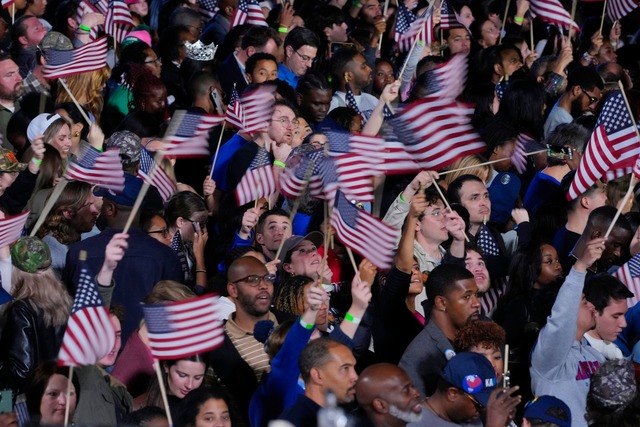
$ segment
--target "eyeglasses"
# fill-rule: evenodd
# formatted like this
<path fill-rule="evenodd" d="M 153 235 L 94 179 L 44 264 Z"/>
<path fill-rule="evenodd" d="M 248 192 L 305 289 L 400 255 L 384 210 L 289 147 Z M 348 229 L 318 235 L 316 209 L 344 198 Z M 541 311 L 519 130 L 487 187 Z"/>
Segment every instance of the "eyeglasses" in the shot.
<path fill-rule="evenodd" d="M 290 120 L 287 118 L 281 118 L 277 119 L 272 119 L 269 121 L 274 122 L 278 122 L 283 126 L 297 126 L 299 125 L 299 121 L 296 119 Z"/>
<path fill-rule="evenodd" d="M 474 397 L 469 394 L 465 392 L 462 393 L 474 404 L 475 409 L 479 412 L 480 412 L 484 411 L 485 407 L 477 401 Z"/>
<path fill-rule="evenodd" d="M 425 215 L 431 216 L 435 218 L 437 218 L 444 214 L 443 213 L 441 209 L 434 209 L 433 211 L 429 213 L 425 213 Z"/>
<path fill-rule="evenodd" d="M 152 60 L 147 60 L 143 63 L 146 64 L 161 64 L 162 62 L 161 58 L 158 57 Z"/>
<path fill-rule="evenodd" d="M 303 62 L 311 63 L 311 64 L 315 63 L 316 60 L 315 57 L 311 57 L 307 55 L 300 54 L 297 50 L 293 51 L 301 58 Z"/>
<path fill-rule="evenodd" d="M 255 275 L 250 275 L 238 280 L 231 283 L 236 284 L 241 282 L 245 282 L 251 287 L 257 287 L 263 282 L 269 285 L 273 285 L 275 280 L 276 276 L 272 274 L 267 274 L 263 276 Z"/>
<path fill-rule="evenodd" d="M 596 103 L 600 100 L 599 99 L 589 94 L 585 89 L 581 88 L 582 92 L 588 97 L 589 101 L 589 105 Z"/>
<path fill-rule="evenodd" d="M 165 228 L 158 230 L 148 231 L 145 233 L 150 234 L 162 234 L 160 235 L 164 238 L 167 238 L 169 235 L 169 230 L 166 228 Z"/>

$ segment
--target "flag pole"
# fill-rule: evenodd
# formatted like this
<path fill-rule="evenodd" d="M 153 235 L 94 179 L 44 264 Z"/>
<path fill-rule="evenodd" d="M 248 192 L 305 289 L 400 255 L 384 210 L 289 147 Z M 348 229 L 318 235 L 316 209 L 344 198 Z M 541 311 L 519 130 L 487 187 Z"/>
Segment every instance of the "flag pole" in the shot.
<path fill-rule="evenodd" d="M 86 121 L 88 125 L 91 125 L 91 121 L 77 100 L 68 87 L 66 83 L 64 78 L 59 78 L 58 80 L 69 95 L 81 114 Z"/>
<path fill-rule="evenodd" d="M 152 170 L 151 170 L 149 175 L 149 179 L 144 181 L 130 213 L 122 233 L 127 233 L 131 226 L 134 218 L 141 205 L 142 202 L 147 193 L 150 186 L 149 182 L 152 182 L 156 174 L 162 160 L 163 156 L 161 150 L 157 155 L 157 159 L 155 159 Z"/>
<path fill-rule="evenodd" d="M 358 268 L 352 251 L 350 247 L 346 246 L 345 246 L 349 258 L 355 273 L 358 273 Z"/>
<path fill-rule="evenodd" d="M 377 50 L 378 55 L 375 56 L 379 57 L 381 51 L 381 47 L 383 39 L 384 33 L 382 33 L 379 38 Z M 385 0 L 385 3 L 383 11 L 383 16 L 386 20 L 387 16 L 388 8 L 389 4 L 389 0 Z"/>
<path fill-rule="evenodd" d="M 165 407 L 165 412 L 169 426 L 173 426 L 173 422 L 168 402 L 166 390 L 163 377 L 160 366 L 160 362 L 157 358 L 154 361 L 154 367 L 156 374 L 159 386 L 164 407 Z"/>
<path fill-rule="evenodd" d="M 424 25 L 421 25 L 417 35 L 416 36 L 413 42 L 410 50 L 407 55 L 401 70 L 398 76 L 397 80 L 402 80 L 402 77 L 405 71 L 409 61 L 408 61 L 412 54 L 424 29 Z"/>
<path fill-rule="evenodd" d="M 508 388 L 510 386 L 509 382 L 509 374 L 510 376 L 508 364 L 509 362 L 509 344 L 505 344 L 504 356 L 503 377 L 503 386 L 504 388 Z"/>
<path fill-rule="evenodd" d="M 44 222 L 47 216 L 55 203 L 68 183 L 67 179 L 61 178 L 60 182 L 55 186 L 46 203 L 39 217 L 30 234 L 30 238 L 36 236 L 37 232 Z"/>
<path fill-rule="evenodd" d="M 531 19 L 529 23 L 530 27 L 530 40 L 531 44 L 530 49 L 531 51 L 535 52 L 534 39 L 533 26 L 533 22 Z"/>
<path fill-rule="evenodd" d="M 440 187 L 437 182 L 433 181 L 432 184 L 436 189 L 439 195 L 442 199 L 447 208 L 450 212 L 454 212 L 453 211 L 449 203 L 443 193 L 441 188 Z M 465 230 L 464 234 L 466 242 L 470 242 L 470 240 Z M 423 193 L 425 187 L 422 187 L 421 190 Z"/>
<path fill-rule="evenodd" d="M 328 201 L 324 200 L 324 215 L 326 226 L 324 231 L 323 240 L 324 253 L 323 254 L 320 271 L 321 275 L 327 263 L 329 248 L 329 238 L 330 234 L 327 227 L 330 227 L 330 219 L 331 213 L 329 212 Z M 322 282 L 323 277 L 320 277 Z"/>
<path fill-rule="evenodd" d="M 607 1 L 608 0 L 604 0 L 603 6 L 603 10 L 602 12 L 600 25 L 599 30 L 599 34 L 602 34 L 603 26 L 605 18 L 606 13 Z"/>
<path fill-rule="evenodd" d="M 210 172 L 209 177 L 212 178 L 213 173 L 216 163 L 218 155 L 219 150 L 221 145 L 221 140 L 222 140 L 226 125 L 226 120 L 223 122 L 219 138 L 217 145 L 216 152 L 215 152 Z"/>
<path fill-rule="evenodd" d="M 73 370 L 73 366 L 70 366 L 69 369 L 68 383 L 66 393 L 65 411 L 64 426 L 67 427 L 69 422 L 70 410 L 70 399 L 72 383 Z"/>
<path fill-rule="evenodd" d="M 572 2 L 571 17 L 571 21 L 575 22 L 575 17 L 577 5 L 577 0 L 573 0 Z M 570 42 L 573 36 L 574 28 L 571 24 L 568 35 L 568 39 Z"/>
<path fill-rule="evenodd" d="M 506 22 L 510 5 L 510 0 L 507 0 L 506 4 L 505 11 L 502 23 L 502 27 L 500 32 L 500 36 L 499 43 L 501 43 L 503 38 L 503 34 L 505 30 Z"/>
<path fill-rule="evenodd" d="M 633 174 L 632 172 L 629 187 L 621 203 L 619 203 L 615 216 L 610 224 L 604 237 L 605 241 L 608 238 L 617 221 L 621 214 L 622 209 L 627 203 L 629 199 L 633 193 L 634 188 L 638 180 L 634 172 Z M 631 109 L 622 84 L 619 79 L 618 85 L 624 100 L 628 112 L 637 136 L 640 140 L 640 132 L 637 127 L 635 119 Z"/>
<path fill-rule="evenodd" d="M 490 161 L 489 161 L 475 165 L 458 168 L 456 169 L 439 172 L 439 175 L 444 175 L 464 170 L 473 168 L 475 167 L 488 165 L 511 159 L 509 158 L 502 158 Z M 529 156 L 542 153 L 547 152 L 546 148 L 545 150 L 539 150 L 523 154 L 525 156 Z"/>

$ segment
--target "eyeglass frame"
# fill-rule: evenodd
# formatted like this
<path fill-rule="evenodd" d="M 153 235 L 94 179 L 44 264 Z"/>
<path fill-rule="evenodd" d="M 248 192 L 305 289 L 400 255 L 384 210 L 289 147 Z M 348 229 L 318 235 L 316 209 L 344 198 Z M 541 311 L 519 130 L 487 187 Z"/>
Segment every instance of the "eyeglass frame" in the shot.
<path fill-rule="evenodd" d="M 295 128 L 295 127 L 299 126 L 299 122 L 298 119 L 289 120 L 289 119 L 285 117 L 282 117 L 278 119 L 271 119 L 268 121 L 272 122 L 277 121 L 275 122 L 280 122 L 280 123 L 283 127 L 285 126 L 289 126 L 285 123 L 289 124 Z"/>
<path fill-rule="evenodd" d="M 206 219 L 201 221 L 197 221 L 190 219 L 187 220 L 193 224 L 198 224 L 198 226 L 202 229 L 203 229 L 207 226 L 209 219 L 210 218 L 206 218 Z"/>
<path fill-rule="evenodd" d="M 485 406 L 478 402 L 476 398 L 471 395 L 463 390 L 460 391 L 473 403 L 475 408 L 479 413 L 484 411 L 486 410 Z"/>
<path fill-rule="evenodd" d="M 273 286 L 276 278 L 276 275 L 268 273 L 262 276 L 256 275 L 249 275 L 238 280 L 231 282 L 233 284 L 237 284 L 241 282 L 245 282 L 251 287 L 255 288 L 259 286 L 263 282 L 269 285 Z M 258 278 L 254 279 L 249 280 L 251 278 Z"/>
<path fill-rule="evenodd" d="M 144 64 L 162 64 L 162 59 L 159 57 L 156 58 L 152 60 L 146 60 L 145 59 Z"/>
<path fill-rule="evenodd" d="M 169 236 L 170 234 L 169 229 L 167 228 L 163 228 L 163 229 L 151 231 L 146 231 L 146 234 L 160 234 L 165 238 Z"/>
<path fill-rule="evenodd" d="M 310 56 L 301 54 L 297 51 L 299 50 L 294 50 L 294 51 L 300 58 L 303 62 L 314 64 L 315 63 L 317 58 L 311 58 Z"/>
<path fill-rule="evenodd" d="M 588 97 L 589 101 L 589 105 L 591 105 L 599 102 L 600 100 L 600 99 L 595 97 L 590 94 L 582 87 L 580 87 L 581 91 Z"/>

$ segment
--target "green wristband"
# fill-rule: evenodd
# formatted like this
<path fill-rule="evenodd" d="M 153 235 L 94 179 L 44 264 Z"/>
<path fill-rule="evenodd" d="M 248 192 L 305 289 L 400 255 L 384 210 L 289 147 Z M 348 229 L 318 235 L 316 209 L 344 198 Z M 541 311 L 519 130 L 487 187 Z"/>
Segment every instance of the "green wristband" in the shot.
<path fill-rule="evenodd" d="M 80 26 L 79 24 L 79 28 L 82 30 L 89 32 L 91 31 L 91 28 L 81 24 Z"/>
<path fill-rule="evenodd" d="M 345 315 L 344 319 L 348 321 L 357 325 L 359 325 L 361 321 L 361 318 L 354 317 L 351 313 L 347 312 Z"/>
<path fill-rule="evenodd" d="M 310 330 L 314 328 L 314 324 L 309 324 L 305 322 L 302 318 L 301 316 L 299 319 L 299 321 L 300 325 L 305 328 L 305 329 Z"/>
<path fill-rule="evenodd" d="M 273 163 L 274 166 L 278 166 L 284 169 L 286 167 L 285 163 L 281 161 L 275 160 Z"/>

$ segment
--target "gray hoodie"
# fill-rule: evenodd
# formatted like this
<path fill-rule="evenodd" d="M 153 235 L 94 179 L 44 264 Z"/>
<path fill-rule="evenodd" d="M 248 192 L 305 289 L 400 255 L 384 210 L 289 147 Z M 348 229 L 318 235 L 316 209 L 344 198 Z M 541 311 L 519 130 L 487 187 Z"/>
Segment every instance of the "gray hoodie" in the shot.
<path fill-rule="evenodd" d="M 589 389 L 591 375 L 605 359 L 601 354 L 589 345 L 585 338 L 576 340 L 578 314 L 582 296 L 586 273 L 579 273 L 572 268 L 560 290 L 546 325 L 541 331 L 536 344 L 532 352 L 530 372 L 532 381 L 532 389 L 535 395 L 552 395 L 564 401 L 571 408 L 572 427 L 586 427 L 587 423 L 584 417 L 585 413 L 586 399 Z"/>

